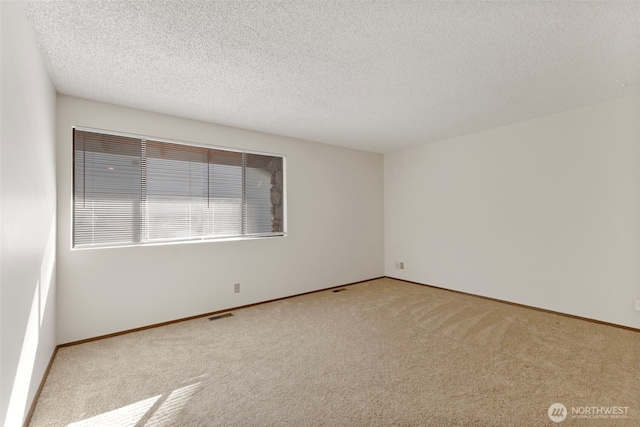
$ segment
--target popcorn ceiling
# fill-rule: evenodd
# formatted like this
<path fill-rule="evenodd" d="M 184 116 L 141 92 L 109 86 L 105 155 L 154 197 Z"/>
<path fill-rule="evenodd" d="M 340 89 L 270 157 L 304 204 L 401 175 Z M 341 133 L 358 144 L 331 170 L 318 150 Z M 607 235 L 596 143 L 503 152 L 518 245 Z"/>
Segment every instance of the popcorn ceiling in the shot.
<path fill-rule="evenodd" d="M 23 2 L 53 81 L 59 93 L 205 121 L 382 153 L 601 102 L 640 93 L 640 2 L 486 2 L 242 1 L 28 1 Z"/>

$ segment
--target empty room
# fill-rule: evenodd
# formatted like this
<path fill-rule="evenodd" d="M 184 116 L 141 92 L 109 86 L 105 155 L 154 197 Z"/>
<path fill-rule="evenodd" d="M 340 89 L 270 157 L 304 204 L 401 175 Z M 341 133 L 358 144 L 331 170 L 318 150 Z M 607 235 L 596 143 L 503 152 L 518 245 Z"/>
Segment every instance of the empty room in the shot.
<path fill-rule="evenodd" d="M 169 426 L 640 426 L 640 2 L 298 1 L 3 0 L 0 4 L 1 39 L 0 212 L 0 424 L 6 427 Z"/>

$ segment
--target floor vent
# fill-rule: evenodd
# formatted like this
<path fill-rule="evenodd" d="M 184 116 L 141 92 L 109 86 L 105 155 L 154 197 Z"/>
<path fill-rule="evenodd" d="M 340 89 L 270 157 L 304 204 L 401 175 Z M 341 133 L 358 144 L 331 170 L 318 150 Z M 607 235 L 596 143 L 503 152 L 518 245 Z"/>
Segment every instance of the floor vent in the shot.
<path fill-rule="evenodd" d="M 219 319 L 233 316 L 233 313 L 225 313 L 223 314 L 222 314 L 210 317 L 209 318 L 210 321 L 217 320 Z"/>
<path fill-rule="evenodd" d="M 340 288 L 342 289 L 336 289 L 331 291 L 335 293 L 345 291 L 348 289 L 344 288 Z"/>

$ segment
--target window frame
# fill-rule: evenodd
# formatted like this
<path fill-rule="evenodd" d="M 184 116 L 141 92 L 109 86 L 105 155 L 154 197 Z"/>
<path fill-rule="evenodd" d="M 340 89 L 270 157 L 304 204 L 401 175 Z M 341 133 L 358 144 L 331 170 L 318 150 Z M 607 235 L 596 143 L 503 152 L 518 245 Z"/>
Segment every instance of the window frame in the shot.
<path fill-rule="evenodd" d="M 166 245 L 221 242 L 229 241 L 250 240 L 279 237 L 287 237 L 287 156 L 283 154 L 241 148 L 190 142 L 168 138 L 160 137 L 82 126 L 72 126 L 72 134 L 71 155 L 72 159 L 71 172 L 71 196 L 70 235 L 71 250 L 84 250 Z M 248 234 L 244 226 L 240 235 L 215 237 L 177 238 L 162 240 L 152 240 L 123 243 L 100 243 L 91 245 L 83 244 L 76 246 L 76 147 L 75 131 L 81 131 L 118 137 L 131 138 L 162 143 L 174 144 L 182 146 L 236 153 L 243 155 L 243 160 L 248 155 L 255 155 L 281 158 L 282 164 L 282 183 L 281 204 L 282 210 L 281 231 Z M 243 196 L 240 221 L 244 224 L 246 220 L 247 210 L 246 206 L 247 198 Z M 243 194 L 247 193 L 245 176 L 247 165 L 243 163 L 242 168 L 242 182 Z M 143 201 L 147 202 L 146 192 Z M 146 162 L 146 156 L 143 161 Z"/>

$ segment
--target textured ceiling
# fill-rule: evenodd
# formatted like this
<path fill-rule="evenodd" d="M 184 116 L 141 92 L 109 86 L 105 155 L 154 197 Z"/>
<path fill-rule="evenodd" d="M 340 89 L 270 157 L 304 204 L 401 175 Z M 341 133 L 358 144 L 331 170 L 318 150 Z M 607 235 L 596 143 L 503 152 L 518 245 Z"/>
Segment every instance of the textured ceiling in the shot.
<path fill-rule="evenodd" d="M 640 2 L 494 2 L 227 1 L 75 1 L 24 1 L 56 89 L 60 93 L 190 118 L 382 153 L 626 96 L 640 92 Z"/>

